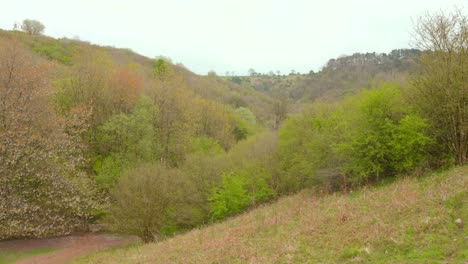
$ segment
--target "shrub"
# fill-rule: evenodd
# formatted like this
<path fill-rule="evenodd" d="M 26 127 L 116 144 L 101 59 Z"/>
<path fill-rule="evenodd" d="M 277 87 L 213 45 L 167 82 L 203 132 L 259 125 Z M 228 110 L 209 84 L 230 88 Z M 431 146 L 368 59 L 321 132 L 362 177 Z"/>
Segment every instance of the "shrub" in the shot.
<path fill-rule="evenodd" d="M 335 105 L 319 103 L 315 103 L 312 108 L 298 115 L 292 117 L 286 120 L 279 132 L 280 140 L 280 156 L 281 174 L 279 191 L 283 193 L 294 192 L 318 184 L 324 184 L 332 186 L 336 186 L 339 179 L 336 170 L 344 163 L 343 158 L 335 153 L 335 145 L 346 140 L 349 136 L 349 132 L 341 109 Z"/>
<path fill-rule="evenodd" d="M 261 203 L 266 202 L 271 199 L 275 196 L 275 192 L 268 184 L 271 180 L 271 173 L 265 168 L 258 166 L 251 166 L 253 167 L 248 167 L 240 171 L 240 175 L 244 177 L 246 184 L 245 186 L 249 194 L 250 200 L 250 205 L 255 205 Z"/>
<path fill-rule="evenodd" d="M 352 129 L 351 138 L 337 147 L 337 154 L 347 156 L 348 163 L 342 167 L 349 176 L 348 181 L 353 184 L 359 184 L 365 181 L 381 179 L 379 178 L 406 172 L 422 164 L 427 154 L 426 150 L 431 140 L 425 135 L 427 124 L 425 120 L 410 111 L 409 107 L 403 105 L 400 91 L 397 87 L 390 85 L 384 85 L 379 89 L 364 91 L 352 98 L 356 101 L 354 110 L 355 120 L 350 122 Z"/>
<path fill-rule="evenodd" d="M 165 168 L 160 165 L 146 164 L 135 168 L 128 171 L 121 176 L 114 187 L 111 191 L 111 195 L 113 202 L 104 221 L 112 231 L 137 235 L 145 242 L 151 242 L 157 240 L 162 233 L 163 228 L 176 225 L 179 213 L 184 211 L 184 196 L 187 195 L 181 176 L 177 171 Z"/>
<path fill-rule="evenodd" d="M 222 181 L 220 186 L 213 189 L 210 198 L 209 197 L 211 212 L 211 216 L 212 220 L 218 220 L 223 219 L 230 215 L 236 214 L 242 211 L 248 206 L 250 202 L 250 198 L 247 192 L 246 187 L 246 182 L 244 177 L 231 173 L 229 174 L 224 174 L 222 177 Z"/>
<path fill-rule="evenodd" d="M 213 189 L 209 198 L 211 215 L 211 220 L 219 220 L 238 213 L 250 206 L 270 200 L 275 194 L 271 187 L 268 185 L 267 180 L 271 177 L 265 169 L 257 166 L 254 166 L 242 169 L 236 173 L 223 173 L 220 185 L 214 188 Z"/>

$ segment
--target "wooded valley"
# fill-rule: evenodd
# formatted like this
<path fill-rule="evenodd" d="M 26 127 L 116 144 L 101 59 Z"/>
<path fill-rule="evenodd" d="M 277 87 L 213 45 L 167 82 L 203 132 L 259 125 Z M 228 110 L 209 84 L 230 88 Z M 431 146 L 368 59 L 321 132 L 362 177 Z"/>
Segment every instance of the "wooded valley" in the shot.
<path fill-rule="evenodd" d="M 466 165 L 468 150 L 468 17 L 461 9 L 451 12 L 428 14 L 415 22 L 415 48 L 397 49 L 384 53 L 359 53 L 329 60 L 320 71 L 305 74 L 272 72 L 263 74 L 251 69 L 249 76 L 218 75 L 214 71 L 205 76 L 199 75 L 165 57 L 147 58 L 130 50 L 96 45 L 75 39 L 49 37 L 32 30 L 0 30 L 0 240 L 49 237 L 88 231 L 91 225 L 101 224 L 106 231 L 136 235 L 146 242 L 160 241 L 180 233 L 216 222 L 306 189 L 318 195 L 333 193 L 346 194 L 362 188 L 405 177 L 418 177 L 430 171 Z"/>

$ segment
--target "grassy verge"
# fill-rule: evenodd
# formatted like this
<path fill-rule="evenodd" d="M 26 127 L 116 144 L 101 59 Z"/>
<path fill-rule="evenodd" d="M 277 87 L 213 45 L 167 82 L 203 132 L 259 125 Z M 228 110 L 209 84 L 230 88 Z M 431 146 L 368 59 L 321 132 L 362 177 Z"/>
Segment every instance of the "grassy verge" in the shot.
<path fill-rule="evenodd" d="M 460 218 L 464 224 L 468 221 L 467 188 L 468 165 L 445 172 L 432 174 L 422 178 L 401 179 L 388 185 L 364 188 L 351 194 L 337 194 L 318 196 L 310 191 L 304 191 L 296 195 L 282 198 L 276 203 L 264 206 L 221 223 L 198 229 L 155 244 L 151 244 L 100 253 L 78 259 L 76 263 L 273 263 L 464 263 L 468 257 L 468 235 L 464 226 L 454 222 Z"/>
<path fill-rule="evenodd" d="M 26 250 L 4 249 L 0 249 L 0 264 L 8 264 L 13 263 L 19 260 L 38 255 L 49 253 L 54 251 L 57 249 L 51 248 L 44 248 L 42 249 Z"/>

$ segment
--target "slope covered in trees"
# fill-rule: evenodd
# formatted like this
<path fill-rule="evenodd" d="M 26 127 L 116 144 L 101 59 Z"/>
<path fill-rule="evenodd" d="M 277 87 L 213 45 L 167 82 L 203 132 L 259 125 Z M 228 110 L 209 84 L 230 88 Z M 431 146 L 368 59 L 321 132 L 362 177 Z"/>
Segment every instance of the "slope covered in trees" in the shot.
<path fill-rule="evenodd" d="M 165 58 L 150 59 L 127 50 L 98 46 L 76 40 L 60 39 L 14 31 L 0 31 L 0 223 L 0 239 L 52 236 L 87 229 L 90 223 L 104 223 L 107 230 L 138 235 L 145 242 L 155 241 L 209 223 L 219 221 L 282 196 L 310 187 L 320 193 L 348 192 L 370 184 L 430 170 L 467 164 L 466 100 L 467 96 L 467 18 L 460 10 L 450 13 L 429 15 L 420 19 L 416 29 L 420 50 L 399 50 L 386 54 L 359 54 L 330 61 L 320 72 L 307 75 L 231 77 L 199 76 Z"/>
<path fill-rule="evenodd" d="M 229 151 L 236 143 L 260 131 L 260 127 L 269 123 L 272 118 L 272 101 L 269 96 L 215 77 L 198 76 L 164 58 L 149 59 L 127 50 L 96 46 L 80 41 L 65 39 L 53 39 L 45 36 L 14 31 L 0 31 L 0 38 L 0 117 L 2 126 L 0 130 L 1 172 L 1 217 L 0 238 L 38 237 L 65 234 L 75 230 L 86 229 L 86 225 L 107 211 L 109 192 L 124 172 L 148 163 L 158 163 L 169 169 L 180 168 L 191 155 L 198 153 L 219 153 Z"/>
<path fill-rule="evenodd" d="M 422 51 L 415 49 L 397 49 L 387 53 L 356 53 L 350 56 L 343 56 L 335 59 L 331 59 L 317 72 L 311 71 L 307 74 L 303 74 L 292 72 L 288 74 L 284 74 L 272 72 L 266 74 L 256 73 L 252 68 L 249 77 L 227 77 L 231 81 L 242 84 L 245 87 L 251 87 L 259 91 L 263 91 L 273 96 L 286 96 L 293 102 L 310 103 L 318 99 L 322 99 L 330 101 L 342 98 L 346 95 L 351 94 L 362 88 L 369 88 L 381 81 L 389 81 L 403 83 L 407 78 L 411 69 L 415 66 Z"/>

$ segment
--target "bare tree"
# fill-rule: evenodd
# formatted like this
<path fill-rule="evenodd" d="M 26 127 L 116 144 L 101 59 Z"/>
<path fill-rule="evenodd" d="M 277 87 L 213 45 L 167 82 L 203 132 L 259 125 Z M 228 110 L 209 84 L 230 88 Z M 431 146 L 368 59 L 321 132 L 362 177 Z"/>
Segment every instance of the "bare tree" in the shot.
<path fill-rule="evenodd" d="M 467 136 L 468 124 L 468 111 L 467 107 L 468 87 L 468 16 L 460 9 L 456 9 L 451 13 L 439 12 L 420 17 L 415 23 L 415 43 L 417 48 L 423 50 L 419 66 L 419 74 L 413 79 L 414 95 L 414 101 L 424 115 L 431 121 L 438 140 L 454 157 L 457 164 L 463 164 L 467 162 L 468 140 Z"/>
<path fill-rule="evenodd" d="M 286 96 L 281 96 L 277 98 L 276 98 L 273 104 L 274 123 L 273 126 L 274 129 L 278 129 L 283 120 L 287 117 L 289 103 Z"/>

